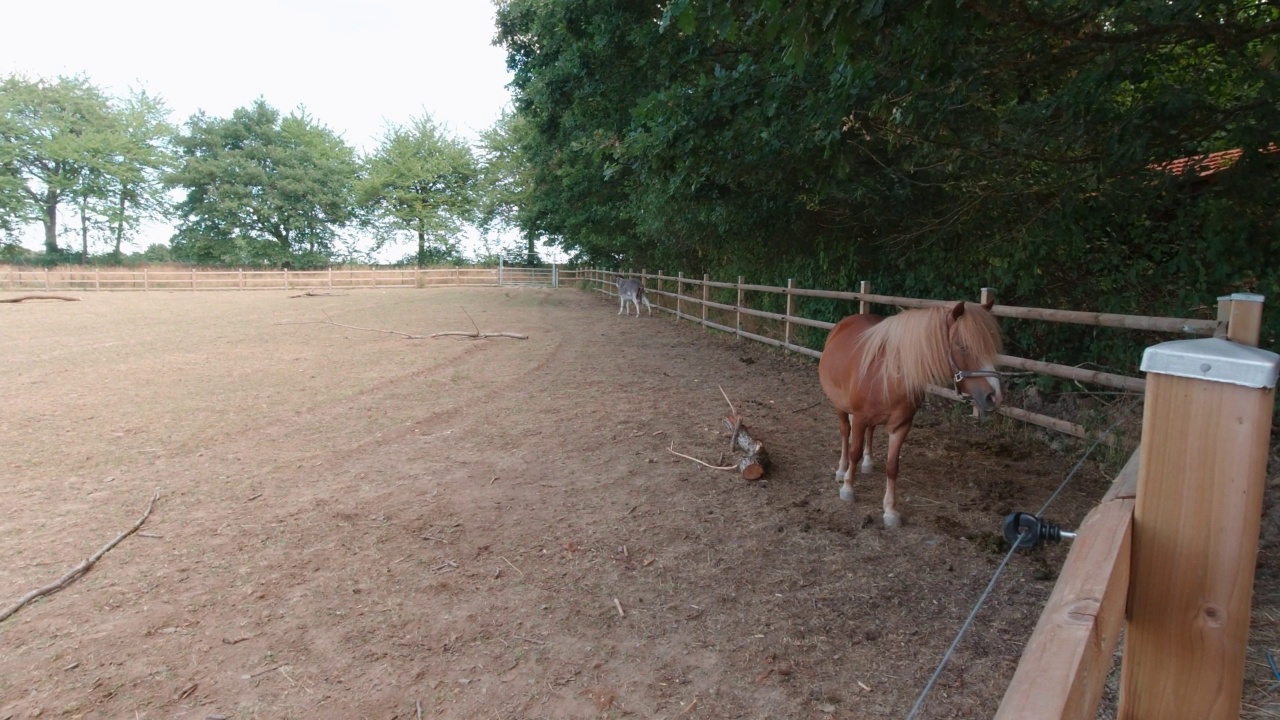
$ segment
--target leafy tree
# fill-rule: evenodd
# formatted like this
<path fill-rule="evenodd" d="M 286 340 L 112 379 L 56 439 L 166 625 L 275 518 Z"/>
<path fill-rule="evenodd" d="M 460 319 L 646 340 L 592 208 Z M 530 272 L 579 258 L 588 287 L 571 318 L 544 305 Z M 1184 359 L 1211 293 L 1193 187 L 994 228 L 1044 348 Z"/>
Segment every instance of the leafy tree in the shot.
<path fill-rule="evenodd" d="M 1240 289 L 1280 293 L 1280 218 L 1268 193 L 1277 180 L 1280 154 L 1263 152 L 1280 134 L 1280 9 L 1242 0 L 1211 5 L 1144 0 L 1093 0 L 1026 4 L 813 0 L 670 0 L 660 5 L 598 0 L 504 0 L 498 10 L 498 40 L 507 48 L 516 112 L 528 132 L 518 141 L 529 165 L 527 198 L 517 220 L 523 231 L 549 236 L 586 261 L 746 276 L 778 285 L 789 276 L 811 286 L 849 287 L 862 278 L 895 293 L 937 297 L 971 296 L 979 285 L 996 286 L 1006 302 L 1149 314 L 1202 312 L 1218 294 Z M 1085 330 L 1018 328 L 1012 330 L 1014 350 L 1037 356 L 1091 357 L 1130 367 L 1139 346 Z M 1243 147 L 1240 162 L 1208 181 L 1171 175 L 1159 166 L 1177 157 Z M 815 301 L 815 309 L 836 316 L 848 309 Z"/>
<path fill-rule="evenodd" d="M 459 241 L 464 225 L 474 217 L 477 205 L 479 169 L 469 145 L 449 135 L 428 116 L 412 119 L 408 126 L 392 125 L 387 129 L 377 150 L 365 160 L 363 176 L 356 187 L 359 204 L 368 210 L 380 247 L 402 233 L 411 233 L 418 243 L 414 260 L 419 266 L 460 259 Z"/>
<path fill-rule="evenodd" d="M 123 142 L 113 164 L 107 168 L 108 193 L 103 199 L 107 201 L 102 211 L 111 229 L 113 256 L 120 259 L 122 242 L 134 234 L 143 221 L 167 217 L 170 211 L 166 188 L 163 181 L 165 173 L 173 169 L 175 157 L 172 142 L 177 130 L 168 123 L 169 111 L 162 100 L 141 91 L 131 94 L 118 109 Z"/>
<path fill-rule="evenodd" d="M 106 96 L 82 77 L 60 78 L 55 82 L 33 81 L 17 76 L 9 76 L 0 85 L 0 164 L 6 178 L 0 184 L 0 209 L 6 213 L 5 226 L 21 225 L 35 216 L 44 224 L 45 252 L 58 254 L 58 210 L 65 201 L 87 202 L 97 189 L 96 182 L 112 159 L 116 127 L 112 109 Z"/>
<path fill-rule="evenodd" d="M 532 138 L 526 116 L 504 111 L 495 125 L 482 133 L 480 138 L 481 198 L 479 213 L 479 224 L 486 237 L 521 228 L 532 223 L 526 221 L 533 202 L 532 186 L 534 169 L 525 151 Z M 540 263 L 537 252 L 537 237 L 532 231 L 524 230 L 524 257 L 517 261 L 533 266 Z M 510 254 L 503 251 L 503 257 Z"/>
<path fill-rule="evenodd" d="M 302 109 L 284 117 L 260 98 L 252 106 L 235 110 L 229 118 L 211 118 L 201 111 L 192 117 L 176 141 L 181 162 L 165 180 L 167 187 L 184 189 L 187 195 L 177 206 L 181 221 L 173 242 L 175 257 L 202 262 L 281 262 L 306 258 L 308 263 L 324 262 L 332 254 L 335 232 L 352 217 L 354 179 L 357 167 L 353 150 L 328 128 L 318 124 Z"/>

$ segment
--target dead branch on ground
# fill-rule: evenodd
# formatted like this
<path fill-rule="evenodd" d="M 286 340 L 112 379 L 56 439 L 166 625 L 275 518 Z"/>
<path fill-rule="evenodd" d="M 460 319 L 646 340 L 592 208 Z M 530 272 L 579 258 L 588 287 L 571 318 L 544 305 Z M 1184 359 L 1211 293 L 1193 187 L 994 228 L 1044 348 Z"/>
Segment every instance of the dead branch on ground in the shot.
<path fill-rule="evenodd" d="M 11 298 L 4 298 L 0 299 L 0 303 L 19 303 L 28 300 L 50 300 L 73 301 L 80 301 L 81 298 L 73 296 L 53 294 L 29 294 Z"/>
<path fill-rule="evenodd" d="M 302 293 L 287 296 L 290 298 L 309 297 L 318 297 L 341 296 L 348 295 L 345 293 L 321 292 L 307 291 Z"/>
<path fill-rule="evenodd" d="M 11 606 L 0 613 L 0 622 L 4 621 L 30 602 L 40 597 L 51 594 L 66 587 L 72 582 L 85 574 L 109 551 L 127 537 L 137 531 L 149 517 L 159 494 L 157 490 L 153 495 L 143 515 L 133 526 L 122 532 L 115 538 L 55 582 L 51 584 L 33 591 L 24 596 Z"/>

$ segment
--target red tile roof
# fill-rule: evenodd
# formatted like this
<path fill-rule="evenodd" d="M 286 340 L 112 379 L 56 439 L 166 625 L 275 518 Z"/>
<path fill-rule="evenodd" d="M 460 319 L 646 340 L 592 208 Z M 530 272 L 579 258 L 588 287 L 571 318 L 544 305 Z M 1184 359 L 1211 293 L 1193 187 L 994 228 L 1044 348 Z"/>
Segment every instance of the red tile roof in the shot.
<path fill-rule="evenodd" d="M 1187 157 L 1165 163 L 1150 165 L 1152 169 L 1165 171 L 1174 175 L 1192 174 L 1201 178 L 1209 176 L 1231 167 L 1236 163 L 1243 154 L 1241 149 L 1234 149 L 1202 155 Z M 1280 147 L 1273 143 L 1259 151 L 1264 154 L 1280 153 Z"/>

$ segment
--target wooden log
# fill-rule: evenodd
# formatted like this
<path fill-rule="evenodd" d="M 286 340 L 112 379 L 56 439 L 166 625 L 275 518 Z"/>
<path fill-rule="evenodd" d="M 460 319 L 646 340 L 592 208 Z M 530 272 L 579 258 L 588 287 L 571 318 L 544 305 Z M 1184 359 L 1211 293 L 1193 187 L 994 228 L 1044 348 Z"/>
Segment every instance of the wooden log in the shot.
<path fill-rule="evenodd" d="M 747 480 L 758 480 L 764 475 L 769 461 L 767 453 L 761 441 L 752 438 L 747 428 L 740 418 L 736 413 L 731 412 L 723 420 L 731 432 L 730 443 L 737 446 L 745 454 L 738 462 L 738 468 L 743 478 Z"/>

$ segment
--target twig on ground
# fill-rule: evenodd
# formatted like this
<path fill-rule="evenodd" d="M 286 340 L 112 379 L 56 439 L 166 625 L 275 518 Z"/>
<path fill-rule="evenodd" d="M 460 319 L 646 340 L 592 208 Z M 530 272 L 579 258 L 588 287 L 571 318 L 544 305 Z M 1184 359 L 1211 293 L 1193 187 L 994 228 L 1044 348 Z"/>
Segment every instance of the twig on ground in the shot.
<path fill-rule="evenodd" d="M 620 616 L 625 618 L 626 614 L 618 598 L 614 598 L 614 604 Z"/>
<path fill-rule="evenodd" d="M 522 576 L 524 575 L 523 571 L 522 571 L 508 560 L 504 557 L 499 557 L 501 559 L 514 569 Z"/>
<path fill-rule="evenodd" d="M 344 296 L 347 294 L 345 293 L 320 292 L 308 291 L 303 293 L 288 296 L 289 298 L 310 297 Z"/>
<path fill-rule="evenodd" d="M 417 720 L 422 720 L 423 716 L 422 706 L 420 701 L 416 700 L 415 699 L 416 713 Z"/>
<path fill-rule="evenodd" d="M 798 409 L 792 410 L 791 413 L 796 413 L 813 408 L 825 402 L 824 399 Z"/>
<path fill-rule="evenodd" d="M 737 469 L 737 465 L 718 466 L 707 463 L 697 458 L 677 452 L 673 449 L 674 441 L 672 443 L 668 450 L 672 454 L 691 460 L 711 469 L 718 470 L 732 470 Z"/>
<path fill-rule="evenodd" d="M 717 385 L 729 406 L 731 411 L 735 415 L 737 415 L 736 410 L 729 399 L 727 395 L 721 386 Z"/>
<path fill-rule="evenodd" d="M 474 329 L 476 334 L 480 334 L 478 326 L 470 315 L 465 309 L 466 308 L 460 305 L 459 307 L 472 323 Z"/>
<path fill-rule="evenodd" d="M 122 532 L 115 538 L 55 582 L 51 584 L 28 593 L 7 609 L 0 613 L 0 622 L 4 621 L 30 602 L 38 598 L 55 592 L 65 587 L 86 573 L 108 552 L 127 537 L 137 531 L 149 517 L 159 494 L 158 489 L 153 495 L 143 515 L 133 526 Z"/>

